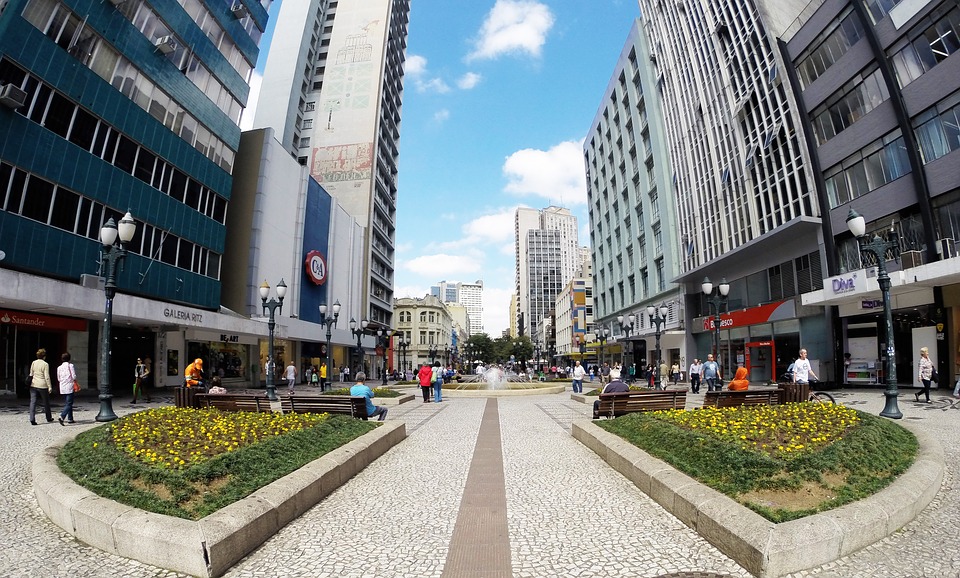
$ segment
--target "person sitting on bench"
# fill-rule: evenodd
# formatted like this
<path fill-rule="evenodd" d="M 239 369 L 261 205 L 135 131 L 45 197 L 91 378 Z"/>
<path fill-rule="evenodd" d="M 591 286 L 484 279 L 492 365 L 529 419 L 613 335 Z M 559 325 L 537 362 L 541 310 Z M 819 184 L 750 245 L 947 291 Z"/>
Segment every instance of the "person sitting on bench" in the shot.
<path fill-rule="evenodd" d="M 629 392 L 630 390 L 628 385 L 621 380 L 621 376 L 619 370 L 613 370 L 610 374 L 611 381 L 604 386 L 600 394 L 615 393 Z M 593 409 L 593 413 L 594 419 L 599 419 L 599 411 L 600 399 L 594 400 Z"/>
<path fill-rule="evenodd" d="M 384 421 L 388 411 L 386 407 L 380 406 L 375 406 L 372 401 L 374 394 L 372 390 L 365 384 L 365 372 L 359 371 L 356 375 L 356 384 L 350 388 L 350 395 L 353 396 L 365 397 L 367 413 L 368 417 L 372 417 L 379 416 L 377 421 Z"/>

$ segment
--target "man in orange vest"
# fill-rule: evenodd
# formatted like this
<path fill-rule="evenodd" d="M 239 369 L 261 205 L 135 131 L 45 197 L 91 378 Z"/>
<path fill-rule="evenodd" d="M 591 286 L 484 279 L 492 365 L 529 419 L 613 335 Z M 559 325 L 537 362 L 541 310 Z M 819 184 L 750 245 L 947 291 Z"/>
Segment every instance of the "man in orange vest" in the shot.
<path fill-rule="evenodd" d="M 187 388 L 198 387 L 201 385 L 203 377 L 203 360 L 198 357 L 195 361 L 187 366 L 184 373 L 186 386 Z"/>

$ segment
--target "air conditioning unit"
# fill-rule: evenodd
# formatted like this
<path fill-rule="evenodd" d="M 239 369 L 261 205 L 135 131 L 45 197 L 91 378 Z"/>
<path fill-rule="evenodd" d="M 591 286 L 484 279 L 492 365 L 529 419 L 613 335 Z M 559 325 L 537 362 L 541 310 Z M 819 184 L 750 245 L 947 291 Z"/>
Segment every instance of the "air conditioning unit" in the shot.
<path fill-rule="evenodd" d="M 80 281 L 81 286 L 92 289 L 104 290 L 105 281 L 102 277 L 95 275 L 86 274 L 82 274 Z"/>
<path fill-rule="evenodd" d="M 5 84 L 0 89 L 0 104 L 15 110 L 25 105 L 27 96 L 26 92 L 22 90 L 18 87 L 12 84 Z"/>
<path fill-rule="evenodd" d="M 246 6 L 241 2 L 237 1 L 232 4 L 231 11 L 236 18 L 241 19 L 247 16 L 249 12 Z"/>
<path fill-rule="evenodd" d="M 155 44 L 156 49 L 163 54 L 169 54 L 177 49 L 177 43 L 175 39 L 172 35 L 167 35 L 156 39 Z"/>

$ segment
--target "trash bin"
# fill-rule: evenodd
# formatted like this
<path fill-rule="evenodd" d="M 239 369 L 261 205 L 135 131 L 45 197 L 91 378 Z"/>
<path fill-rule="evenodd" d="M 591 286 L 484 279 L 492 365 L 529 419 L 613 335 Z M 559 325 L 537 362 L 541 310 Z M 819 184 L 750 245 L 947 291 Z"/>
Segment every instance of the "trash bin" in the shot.
<path fill-rule="evenodd" d="M 199 388 L 188 388 L 183 386 L 175 388 L 175 406 L 179 408 L 197 408 L 198 405 L 195 399 L 196 394 L 204 391 Z"/>
<path fill-rule="evenodd" d="M 778 388 L 779 403 L 793 403 L 807 401 L 809 396 L 809 384 L 805 383 L 779 383 Z"/>

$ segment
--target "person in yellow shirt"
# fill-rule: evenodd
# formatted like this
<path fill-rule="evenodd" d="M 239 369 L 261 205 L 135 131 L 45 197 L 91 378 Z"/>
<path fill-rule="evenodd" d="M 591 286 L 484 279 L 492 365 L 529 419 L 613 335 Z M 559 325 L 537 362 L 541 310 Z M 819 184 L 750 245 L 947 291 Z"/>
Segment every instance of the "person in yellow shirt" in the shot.
<path fill-rule="evenodd" d="M 325 362 L 322 362 L 319 370 L 320 380 L 320 386 L 321 392 L 326 390 L 327 376 L 327 366 Z"/>
<path fill-rule="evenodd" d="M 187 366 L 184 373 L 185 377 L 185 383 L 187 388 L 196 387 L 202 387 L 203 373 L 203 360 L 198 357 L 195 361 Z"/>

